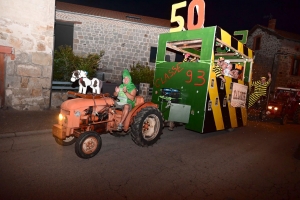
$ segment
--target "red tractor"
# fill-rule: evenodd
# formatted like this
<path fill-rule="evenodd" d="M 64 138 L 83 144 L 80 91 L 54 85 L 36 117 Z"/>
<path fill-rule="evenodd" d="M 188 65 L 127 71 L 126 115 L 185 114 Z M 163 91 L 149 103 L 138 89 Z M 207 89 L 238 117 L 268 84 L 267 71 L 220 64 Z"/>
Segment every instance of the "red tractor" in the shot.
<path fill-rule="evenodd" d="M 262 113 L 266 113 L 265 117 L 279 118 L 282 125 L 286 124 L 289 120 L 290 120 L 294 122 L 295 123 L 300 124 L 300 89 L 277 87 L 274 96 L 271 100 L 269 100 L 266 110 L 266 111 Z"/>
<path fill-rule="evenodd" d="M 140 146 L 149 146 L 155 144 L 162 134 L 163 124 L 163 119 L 162 114 L 159 110 L 158 105 L 151 102 L 144 102 L 143 97 L 139 96 L 136 97 L 135 107 L 129 113 L 124 123 L 123 132 L 117 131 L 117 126 L 120 122 L 122 114 L 122 110 L 115 109 L 115 99 L 111 98 L 108 94 L 92 95 L 94 94 L 81 94 L 69 91 L 68 93 L 81 98 L 70 99 L 62 103 L 58 124 L 53 124 L 52 133 L 57 143 L 64 146 L 70 145 L 75 143 L 75 151 L 78 156 L 85 159 L 93 157 L 100 151 L 102 144 L 101 134 L 110 133 L 114 135 L 124 135 L 124 132 L 131 135 L 133 141 Z"/>

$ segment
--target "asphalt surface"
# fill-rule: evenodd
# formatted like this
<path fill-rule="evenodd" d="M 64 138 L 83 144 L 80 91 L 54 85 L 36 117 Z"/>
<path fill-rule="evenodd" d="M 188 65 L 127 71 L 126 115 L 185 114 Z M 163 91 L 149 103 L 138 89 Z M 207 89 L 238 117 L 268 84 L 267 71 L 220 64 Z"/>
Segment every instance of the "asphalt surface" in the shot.
<path fill-rule="evenodd" d="M 82 159 L 76 156 L 76 143 L 69 146 L 61 146 L 56 143 L 51 132 L 23 137 L 0 138 L 0 178 L 0 200 L 20 200 L 60 200 L 69 199 L 76 200 L 89 199 L 112 200 L 219 200 L 300 200 L 300 163 L 296 155 L 299 150 L 299 125 L 293 124 L 281 125 L 277 121 L 263 122 L 249 120 L 247 127 L 238 128 L 233 131 L 219 131 L 206 134 L 200 134 L 187 130 L 182 126 L 176 127 L 173 132 L 165 128 L 160 140 L 152 146 L 143 148 L 136 145 L 132 140 L 130 134 L 123 137 L 114 137 L 109 134 L 102 134 L 102 150 L 94 157 L 90 159 Z"/>
<path fill-rule="evenodd" d="M 10 108 L 3 109 L 3 107 L 0 111 L 0 138 L 12 137 L 26 135 L 45 133 L 52 132 L 52 126 L 58 122 L 58 116 L 60 112 L 60 109 L 49 109 L 41 111 L 21 111 Z M 258 115 L 260 113 L 252 111 L 248 115 L 248 121 L 260 121 Z M 269 119 L 268 122 L 273 119 Z"/>
<path fill-rule="evenodd" d="M 21 111 L 10 108 L 5 109 L 0 109 L 0 138 L 7 137 L 21 136 L 23 135 L 36 134 L 44 132 L 51 132 L 52 126 L 53 124 L 57 123 L 58 119 L 58 115 L 60 111 L 59 109 L 52 109 L 40 111 Z"/>

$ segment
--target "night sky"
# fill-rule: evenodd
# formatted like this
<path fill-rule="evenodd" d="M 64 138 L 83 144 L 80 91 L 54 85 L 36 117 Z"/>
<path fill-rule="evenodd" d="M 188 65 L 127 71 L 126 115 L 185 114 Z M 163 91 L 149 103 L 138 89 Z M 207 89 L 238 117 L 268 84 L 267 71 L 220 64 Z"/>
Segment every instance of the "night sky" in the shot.
<path fill-rule="evenodd" d="M 276 25 L 276 29 L 278 29 L 295 33 L 300 34 L 300 0 L 241 0 L 205 0 L 205 21 L 204 25 L 205 27 L 218 25 L 223 29 L 231 34 L 235 31 L 240 30 L 250 30 L 257 24 L 267 26 L 269 18 L 271 17 L 277 20 Z M 59 0 L 65 2 L 112 10 L 147 16 L 161 18 L 170 20 L 171 16 L 171 10 L 172 4 L 181 2 L 184 0 Z M 182 15 L 187 21 L 187 7 L 178 9 L 177 15 Z M 191 0 L 187 0 L 187 6 L 188 6 Z"/>

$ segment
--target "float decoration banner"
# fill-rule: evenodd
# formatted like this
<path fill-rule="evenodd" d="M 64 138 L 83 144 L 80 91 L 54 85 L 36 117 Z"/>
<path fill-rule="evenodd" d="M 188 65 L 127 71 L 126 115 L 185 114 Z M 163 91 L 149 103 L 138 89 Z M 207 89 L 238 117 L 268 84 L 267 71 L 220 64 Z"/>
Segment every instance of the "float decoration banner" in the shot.
<path fill-rule="evenodd" d="M 246 103 L 247 96 L 248 86 L 242 85 L 243 84 L 233 83 L 231 99 L 231 106 L 236 107 L 245 107 Z"/>

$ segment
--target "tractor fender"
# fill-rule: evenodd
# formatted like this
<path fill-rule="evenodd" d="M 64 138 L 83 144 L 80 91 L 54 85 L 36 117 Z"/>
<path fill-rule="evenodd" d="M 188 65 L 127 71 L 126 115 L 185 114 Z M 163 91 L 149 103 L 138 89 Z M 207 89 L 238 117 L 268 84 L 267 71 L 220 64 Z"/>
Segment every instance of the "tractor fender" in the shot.
<path fill-rule="evenodd" d="M 134 116 L 136 116 L 139 111 L 146 107 L 153 107 L 158 108 L 158 105 L 152 102 L 146 102 L 144 103 L 134 107 L 129 113 L 123 124 L 124 126 L 123 130 L 126 131 L 128 131 L 129 127 L 133 121 Z"/>

